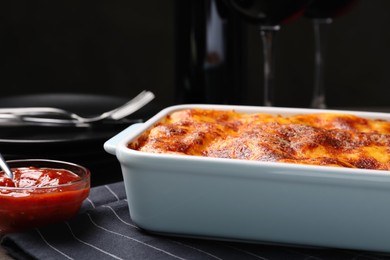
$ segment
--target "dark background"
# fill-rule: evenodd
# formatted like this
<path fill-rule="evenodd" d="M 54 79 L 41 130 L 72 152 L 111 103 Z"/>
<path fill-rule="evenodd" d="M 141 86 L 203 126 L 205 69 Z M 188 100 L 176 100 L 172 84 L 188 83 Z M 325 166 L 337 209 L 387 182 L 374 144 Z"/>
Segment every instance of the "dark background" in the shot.
<path fill-rule="evenodd" d="M 25 94 L 48 93 L 87 93 L 130 97 L 144 89 L 152 90 L 157 96 L 156 102 L 163 106 L 171 105 L 174 101 L 174 12 L 172 0 L 131 1 L 85 0 L 58 0 L 54 1 L 20 0 L 2 0 L 0 4 L 0 73 L 1 97 Z M 330 31 L 325 71 L 328 103 L 330 107 L 356 107 L 389 106 L 390 88 L 389 66 L 390 50 L 390 0 L 361 0 L 352 11 L 341 17 L 336 18 Z M 302 18 L 283 26 L 277 37 L 276 85 L 276 106 L 309 107 L 313 77 L 313 34 L 310 21 Z M 261 42 L 256 28 L 249 25 L 247 35 L 247 45 L 244 51 L 248 61 L 247 78 L 248 85 L 242 87 L 247 105 L 262 105 L 262 91 Z"/>

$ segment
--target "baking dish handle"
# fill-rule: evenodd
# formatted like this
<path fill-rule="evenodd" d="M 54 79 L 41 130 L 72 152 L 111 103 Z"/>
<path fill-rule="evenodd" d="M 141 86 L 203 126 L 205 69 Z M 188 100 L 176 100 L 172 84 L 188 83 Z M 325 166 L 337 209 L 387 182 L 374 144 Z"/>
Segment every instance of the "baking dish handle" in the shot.
<path fill-rule="evenodd" d="M 117 146 L 123 139 L 128 137 L 129 133 L 133 131 L 142 125 L 144 123 L 137 123 L 131 125 L 104 143 L 104 149 L 109 153 L 113 155 L 116 155 L 116 148 Z"/>

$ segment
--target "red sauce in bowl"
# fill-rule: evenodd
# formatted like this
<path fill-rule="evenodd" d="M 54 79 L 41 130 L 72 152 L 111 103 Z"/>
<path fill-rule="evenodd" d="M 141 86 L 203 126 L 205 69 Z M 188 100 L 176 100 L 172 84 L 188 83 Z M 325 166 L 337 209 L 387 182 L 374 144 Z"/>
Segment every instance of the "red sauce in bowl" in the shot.
<path fill-rule="evenodd" d="M 32 167 L 22 167 L 11 170 L 14 174 L 14 180 L 7 178 L 3 171 L 0 174 L 0 186 L 24 188 L 33 187 L 41 187 L 56 186 L 62 184 L 67 184 L 81 179 L 81 177 L 68 170 L 62 169 L 41 168 L 30 166 Z"/>
<path fill-rule="evenodd" d="M 0 234 L 21 231 L 30 228 L 42 226 L 52 223 L 66 220 L 78 213 L 82 202 L 89 194 L 89 172 L 87 171 L 85 176 L 78 175 L 69 170 L 57 168 L 50 168 L 30 166 L 31 167 L 24 167 L 12 168 L 15 177 L 13 181 L 6 177 L 5 172 L 0 172 Z"/>

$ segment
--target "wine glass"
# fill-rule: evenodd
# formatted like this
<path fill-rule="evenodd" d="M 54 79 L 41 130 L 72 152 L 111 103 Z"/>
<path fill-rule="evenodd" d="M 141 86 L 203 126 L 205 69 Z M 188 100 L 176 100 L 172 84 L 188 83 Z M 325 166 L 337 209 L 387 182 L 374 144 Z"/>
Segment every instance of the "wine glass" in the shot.
<path fill-rule="evenodd" d="M 280 28 L 280 24 L 287 22 L 302 15 L 305 7 L 311 0 L 223 0 L 230 8 L 232 10 L 247 21 L 256 25 L 259 27 L 263 45 L 264 65 L 263 71 L 264 75 L 264 106 L 272 106 L 274 102 L 273 96 L 274 86 L 274 51 L 274 43 L 276 34 Z"/>
<path fill-rule="evenodd" d="M 305 16 L 312 20 L 314 33 L 315 54 L 314 59 L 314 84 L 313 95 L 311 103 L 311 107 L 323 109 L 327 107 L 324 83 L 324 64 L 325 62 L 324 57 L 328 35 L 329 27 L 332 23 L 334 18 L 343 14 L 352 8 L 354 4 L 358 0 L 312 0 L 305 10 L 304 15 Z"/>

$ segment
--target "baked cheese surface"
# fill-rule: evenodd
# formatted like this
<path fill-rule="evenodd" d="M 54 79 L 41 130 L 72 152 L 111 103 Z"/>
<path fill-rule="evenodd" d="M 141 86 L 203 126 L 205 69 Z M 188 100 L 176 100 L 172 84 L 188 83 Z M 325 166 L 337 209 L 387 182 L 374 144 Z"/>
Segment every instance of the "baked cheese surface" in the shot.
<path fill-rule="evenodd" d="M 144 152 L 177 154 L 197 156 L 250 160 L 280 162 L 368 169 L 390 170 L 390 122 L 382 120 L 371 120 L 347 114 L 335 114 L 329 113 L 297 115 L 286 117 L 260 113 L 246 114 L 233 111 L 226 111 L 195 109 L 188 109 L 175 112 L 169 115 L 143 134 L 135 141 L 128 144 L 129 148 Z"/>

